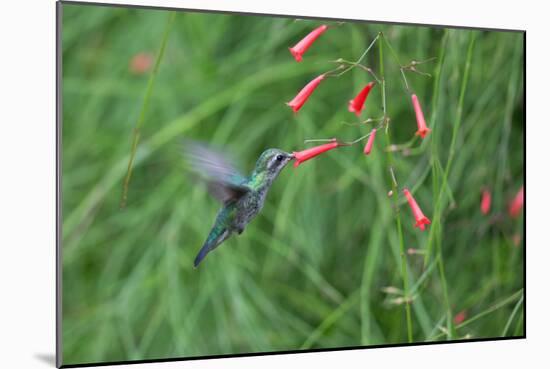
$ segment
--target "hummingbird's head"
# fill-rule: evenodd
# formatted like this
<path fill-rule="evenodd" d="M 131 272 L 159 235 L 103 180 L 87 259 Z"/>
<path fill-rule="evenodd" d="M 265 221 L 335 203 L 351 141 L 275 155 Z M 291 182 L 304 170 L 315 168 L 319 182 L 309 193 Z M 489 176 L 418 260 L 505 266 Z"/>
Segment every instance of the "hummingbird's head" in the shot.
<path fill-rule="evenodd" d="M 273 180 L 280 172 L 294 157 L 293 155 L 278 149 L 266 149 L 261 155 L 256 164 L 255 171 L 256 175 L 261 173 L 266 175 L 266 179 Z"/>

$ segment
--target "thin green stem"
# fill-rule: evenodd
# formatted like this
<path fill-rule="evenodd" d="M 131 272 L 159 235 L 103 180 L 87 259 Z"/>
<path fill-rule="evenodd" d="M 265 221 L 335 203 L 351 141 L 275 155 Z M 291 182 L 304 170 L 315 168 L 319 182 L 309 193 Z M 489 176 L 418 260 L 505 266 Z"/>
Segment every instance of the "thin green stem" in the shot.
<path fill-rule="evenodd" d="M 446 278 L 444 264 L 442 258 L 441 241 L 436 242 L 437 250 L 437 262 L 441 285 L 444 299 L 444 303 L 446 311 L 447 329 L 448 338 L 451 339 L 453 335 L 453 329 L 452 312 L 449 298 Z"/>
<path fill-rule="evenodd" d="M 384 119 L 384 117 L 380 117 L 382 118 L 369 118 L 360 122 L 351 123 L 343 121 L 342 124 L 350 126 L 357 126 L 366 125 L 370 123 L 377 122 L 382 122 Z"/>
<path fill-rule="evenodd" d="M 304 144 L 315 142 L 332 142 L 336 141 L 339 142 L 339 146 L 351 146 L 356 144 L 372 135 L 373 131 L 371 130 L 370 132 L 352 141 L 340 141 L 334 138 L 326 139 L 325 138 L 319 139 L 308 139 L 304 140 Z M 374 128 L 374 130 L 378 130 L 384 126 L 385 122 L 381 122 L 378 126 Z"/>
<path fill-rule="evenodd" d="M 328 329 L 332 326 L 352 307 L 356 304 L 358 299 L 360 296 L 359 290 L 356 290 L 345 300 L 332 312 L 324 319 L 321 323 L 309 336 L 304 342 L 300 348 L 301 349 L 308 349 L 312 347 L 315 343 L 324 333 Z"/>
<path fill-rule="evenodd" d="M 367 48 L 359 58 L 355 62 L 351 62 L 341 59 L 336 61 L 336 62 L 349 64 L 350 65 L 341 72 L 335 75 L 335 76 L 339 77 L 351 70 L 357 66 L 360 66 L 366 68 L 360 64 L 363 59 L 378 40 L 379 40 L 381 33 L 379 33 L 373 40 L 369 45 Z M 377 79 L 376 75 L 371 71 L 371 72 L 375 78 L 376 79 Z"/>
<path fill-rule="evenodd" d="M 525 310 L 523 309 L 522 308 L 521 313 L 517 321 L 515 330 L 514 331 L 514 336 L 518 336 L 522 335 L 522 332 L 521 327 L 523 326 L 524 318 L 524 314 Z"/>
<path fill-rule="evenodd" d="M 341 76 L 350 70 L 356 67 L 358 67 L 362 69 L 373 76 L 377 83 L 380 83 L 380 79 L 378 77 L 371 68 L 362 64 L 341 59 L 339 59 L 334 62 L 340 63 L 340 66 L 326 73 L 328 75 L 332 77 L 339 77 Z M 340 69 L 345 69 L 341 72 L 336 74 L 329 75 L 329 74 L 339 70 L 342 70 Z M 348 67 L 343 66 L 348 64 Z"/>
<path fill-rule="evenodd" d="M 444 63 L 446 59 L 446 49 L 449 36 L 449 30 L 445 29 L 440 45 L 440 50 L 438 58 L 438 61 L 435 72 L 435 76 L 433 85 L 432 110 L 430 121 L 434 130 L 438 118 L 440 89 L 441 77 Z M 430 142 L 431 144 L 431 158 L 432 170 L 435 171 L 439 161 L 437 153 L 437 145 L 438 141 L 434 131 L 432 133 Z M 434 193 L 439 193 L 436 185 L 433 189 Z"/>
<path fill-rule="evenodd" d="M 381 92 L 383 108 L 384 120 L 387 120 L 386 94 L 385 87 L 385 79 L 384 64 L 383 51 L 383 47 L 382 43 L 378 42 L 379 48 L 379 56 L 380 70 L 381 88 Z M 386 131 L 387 133 L 387 128 Z"/>
<path fill-rule="evenodd" d="M 512 295 L 496 303 L 480 313 L 456 326 L 456 329 L 459 329 L 471 324 L 472 323 L 493 312 L 498 310 L 507 305 L 515 301 L 519 298 L 523 298 L 523 288 Z M 432 338 L 435 340 L 443 336 L 446 333 L 442 333 Z"/>
<path fill-rule="evenodd" d="M 397 54 L 389 42 L 384 34 L 382 34 L 382 35 L 384 42 L 387 46 L 390 51 L 390 53 L 393 58 L 398 65 L 399 66 L 401 75 L 408 93 L 412 93 L 411 92 L 408 81 L 404 72 L 404 69 L 397 55 Z"/>
<path fill-rule="evenodd" d="M 458 129 L 462 122 L 462 115 L 464 99 L 470 70 L 475 38 L 475 34 L 472 33 L 470 39 L 461 86 L 457 108 L 456 119 L 454 123 L 451 140 L 449 155 L 443 175 L 441 186 L 437 186 L 439 190 L 436 199 L 434 215 L 434 221 L 431 228 L 428 243 L 428 247 L 424 261 L 424 267 L 427 267 L 431 253 L 432 244 L 435 242 L 438 261 L 437 260 L 439 274 L 443 297 L 443 302 L 445 307 L 447 328 L 446 333 L 448 339 L 452 339 L 454 331 L 452 316 L 452 310 L 449 297 L 442 250 L 441 231 L 442 199 L 446 192 L 449 173 L 454 156 Z"/>
<path fill-rule="evenodd" d="M 384 43 L 385 43 L 390 51 L 391 54 L 397 64 L 398 64 L 400 68 L 402 65 L 397 55 L 397 54 L 389 42 L 384 34 L 383 35 Z"/>
<path fill-rule="evenodd" d="M 120 203 L 120 207 L 123 208 L 126 206 L 128 194 L 129 184 L 131 178 L 133 166 L 141 133 L 141 129 L 144 123 L 147 110 L 160 64 L 163 58 L 167 42 L 176 14 L 176 12 L 171 12 L 168 18 L 164 33 L 162 39 L 161 44 L 155 63 L 154 67 L 148 81 L 145 95 L 137 122 L 133 130 L 133 134 L 130 157 L 128 162 L 127 173 L 124 180 L 122 198 Z"/>
<path fill-rule="evenodd" d="M 524 295 L 523 294 L 516 304 L 505 326 L 501 335 L 503 337 L 505 337 L 512 322 L 519 309 L 523 303 L 524 299 Z"/>
<path fill-rule="evenodd" d="M 411 297 L 409 293 L 408 277 L 407 262 L 402 229 L 401 217 L 398 205 L 398 186 L 393 169 L 394 161 L 393 154 L 390 150 L 387 154 L 390 170 L 394 204 L 396 215 L 396 224 L 398 233 L 399 247 L 401 262 L 401 271 L 403 286 L 407 327 L 407 338 L 409 343 L 413 342 L 412 327 L 411 309 L 410 305 Z M 379 41 L 380 72 L 381 82 L 382 80 L 381 90 L 385 122 L 388 122 L 386 100 L 384 69 L 384 63 L 383 44 Z M 388 128 L 389 124 L 386 124 L 386 143 L 388 147 L 391 145 L 391 140 L 390 133 Z"/>
<path fill-rule="evenodd" d="M 449 153 L 442 180 L 442 182 L 437 195 L 434 213 L 434 225 L 431 230 L 428 245 L 428 249 L 426 255 L 425 254 L 424 266 L 427 266 L 431 255 L 431 247 L 435 234 L 436 224 L 440 223 L 439 219 L 441 214 L 442 201 L 443 195 L 447 186 L 448 178 L 451 166 L 454 156 L 458 129 L 461 124 L 464 98 L 470 71 L 472 57 L 475 38 L 475 34 L 472 32 L 469 44 L 464 71 L 459 98 L 457 108 L 456 118 L 454 123 L 453 128 Z"/>
<path fill-rule="evenodd" d="M 366 56 L 368 52 L 374 45 L 379 38 L 381 34 L 380 32 L 371 43 L 369 46 L 360 57 L 356 62 L 356 63 L 360 63 L 365 56 Z"/>

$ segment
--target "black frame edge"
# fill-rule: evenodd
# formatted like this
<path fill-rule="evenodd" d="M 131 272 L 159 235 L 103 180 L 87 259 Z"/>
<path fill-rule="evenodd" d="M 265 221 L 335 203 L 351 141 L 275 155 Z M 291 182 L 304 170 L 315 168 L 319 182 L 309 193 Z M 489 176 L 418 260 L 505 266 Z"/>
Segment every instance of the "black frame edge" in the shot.
<path fill-rule="evenodd" d="M 56 105 L 55 111 L 56 127 L 56 177 L 55 181 L 56 201 L 56 294 L 56 317 L 55 321 L 56 327 L 56 337 L 55 364 L 58 368 L 62 366 L 63 351 L 62 348 L 62 246 L 61 242 L 62 232 L 62 211 L 61 206 L 62 202 L 61 183 L 61 175 L 62 171 L 61 162 L 62 144 L 61 140 L 62 120 L 62 94 L 61 87 L 62 79 L 62 2 L 58 1 L 55 3 L 56 19 L 56 28 L 55 73 L 56 83 L 55 81 Z"/>

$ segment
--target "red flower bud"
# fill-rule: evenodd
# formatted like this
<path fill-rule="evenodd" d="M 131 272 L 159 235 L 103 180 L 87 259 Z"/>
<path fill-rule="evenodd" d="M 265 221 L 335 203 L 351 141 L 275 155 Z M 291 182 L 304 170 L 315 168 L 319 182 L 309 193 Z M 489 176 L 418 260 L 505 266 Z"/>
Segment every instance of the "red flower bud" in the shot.
<path fill-rule="evenodd" d="M 372 129 L 371 133 L 369 137 L 366 145 L 364 149 L 364 153 L 365 155 L 369 155 L 371 151 L 374 141 L 377 129 Z"/>
<path fill-rule="evenodd" d="M 412 98 L 413 106 L 415 111 L 418 129 L 415 135 L 419 135 L 422 139 L 423 138 L 432 130 L 427 127 L 423 113 L 419 102 L 417 96 L 413 93 Z"/>
<path fill-rule="evenodd" d="M 514 198 L 510 203 L 508 208 L 508 212 L 510 216 L 510 217 L 515 218 L 520 215 L 521 212 L 524 205 L 524 187 L 522 186 Z"/>
<path fill-rule="evenodd" d="M 302 89 L 290 102 L 286 103 L 289 107 L 290 106 L 295 113 L 299 111 L 304 104 L 326 75 L 322 74 L 311 81 L 304 87 Z"/>
<path fill-rule="evenodd" d="M 338 147 L 339 143 L 334 139 L 332 142 L 325 144 L 313 147 L 299 152 L 292 152 L 295 159 L 294 167 L 298 167 L 302 163 L 322 153 L 333 149 Z"/>
<path fill-rule="evenodd" d="M 467 315 L 465 310 L 463 310 L 458 313 L 457 313 L 453 319 L 454 324 L 457 325 L 458 325 L 465 321 Z"/>
<path fill-rule="evenodd" d="M 490 212 L 491 204 L 491 194 L 489 190 L 485 189 L 482 192 L 481 204 L 480 207 L 482 214 L 486 215 Z"/>
<path fill-rule="evenodd" d="M 140 75 L 145 73 L 149 71 L 153 64 L 153 55 L 148 53 L 142 52 L 133 56 L 130 62 L 130 70 L 133 74 Z"/>
<path fill-rule="evenodd" d="M 302 60 L 302 56 L 318 37 L 329 27 L 325 25 L 321 25 L 312 31 L 300 41 L 293 47 L 289 49 L 291 53 L 294 57 L 297 62 L 299 62 Z"/>
<path fill-rule="evenodd" d="M 365 101 L 369 93 L 373 86 L 374 86 L 375 82 L 370 82 L 362 89 L 354 99 L 349 101 L 348 107 L 348 111 L 353 112 L 358 116 L 360 115 L 362 110 L 363 110 Z"/>
<path fill-rule="evenodd" d="M 415 227 L 419 227 L 423 232 L 425 229 L 425 225 L 427 225 L 431 224 L 431 221 L 425 216 L 415 200 L 412 195 L 408 189 L 404 189 L 403 191 L 407 199 L 412 211 L 416 221 Z"/>

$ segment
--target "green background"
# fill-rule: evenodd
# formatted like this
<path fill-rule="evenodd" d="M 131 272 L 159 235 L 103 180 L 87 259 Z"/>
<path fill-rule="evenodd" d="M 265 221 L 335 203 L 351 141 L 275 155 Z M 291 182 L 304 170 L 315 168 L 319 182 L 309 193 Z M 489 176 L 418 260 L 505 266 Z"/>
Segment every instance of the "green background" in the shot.
<path fill-rule="evenodd" d="M 137 53 L 158 54 L 171 13 L 166 11 L 64 4 L 62 20 L 62 182 L 63 364 L 401 343 L 407 342 L 406 311 L 398 290 L 403 290 L 402 261 L 406 260 L 413 342 L 523 335 L 523 216 L 512 220 L 507 213 L 508 202 L 523 184 L 524 156 L 523 34 L 364 23 L 183 12 L 176 13 L 147 107 L 125 209 L 119 208 L 134 129 L 144 102 L 150 73 L 132 73 L 129 63 Z M 206 258 L 197 270 L 191 264 L 207 235 L 220 205 L 185 174 L 180 150 L 182 138 L 205 141 L 223 147 L 240 161 L 243 172 L 250 172 L 259 154 L 270 146 L 293 152 L 312 146 L 303 140 L 335 137 L 350 141 L 370 132 L 371 125 L 352 125 L 360 121 L 347 110 L 347 103 L 372 77 L 358 67 L 339 78 L 326 78 L 297 115 L 286 104 L 310 79 L 335 67 L 330 59 L 356 60 L 381 30 L 403 65 L 413 60 L 437 59 L 417 67 L 433 77 L 407 72 L 408 81 L 419 98 L 432 133 L 423 140 L 411 140 L 416 130 L 415 113 L 388 44 L 382 44 L 389 131 L 379 130 L 371 156 L 362 155 L 362 144 L 330 151 L 296 168 L 288 166 L 275 181 L 262 212 L 239 237 L 233 237 Z M 413 227 L 414 220 L 401 192 L 396 209 L 390 191 L 390 159 L 400 188 L 409 187 L 432 224 L 424 233 Z M 331 26 L 306 53 L 301 63 L 295 62 L 287 49 L 323 22 Z M 382 86 L 376 85 L 368 98 L 362 117 L 382 117 Z M 485 186 L 493 192 L 492 212 L 484 217 L 479 210 L 480 193 Z M 378 43 L 363 61 L 381 76 Z M 465 81 L 463 103 L 459 101 L 470 44 L 472 48 L 469 78 Z M 454 151 L 447 181 L 443 180 L 455 126 Z M 387 142 L 409 145 L 407 149 L 387 155 Z M 425 265 L 424 254 L 402 254 L 409 247 L 430 254 Z M 455 325 L 452 318 L 463 310 L 467 321 Z M 402 221 L 403 244 L 396 223 L 397 213 Z M 438 210 L 436 204 L 440 191 L 442 201 Z"/>

